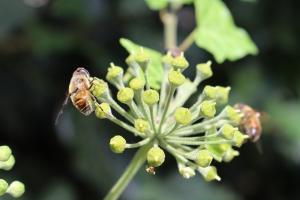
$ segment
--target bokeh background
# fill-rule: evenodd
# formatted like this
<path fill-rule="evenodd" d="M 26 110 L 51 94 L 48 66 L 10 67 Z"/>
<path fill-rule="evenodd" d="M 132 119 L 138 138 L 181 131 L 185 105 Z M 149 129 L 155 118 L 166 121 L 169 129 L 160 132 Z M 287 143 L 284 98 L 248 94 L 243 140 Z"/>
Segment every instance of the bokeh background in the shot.
<path fill-rule="evenodd" d="M 18 179 L 26 183 L 27 191 L 22 200 L 86 200 L 101 199 L 120 175 L 133 155 L 134 151 L 128 151 L 120 156 L 110 152 L 108 144 L 109 138 L 114 134 L 121 133 L 129 138 L 129 134 L 109 122 L 97 120 L 94 116 L 84 117 L 69 103 L 58 126 L 54 127 L 54 118 L 64 98 L 72 72 L 76 67 L 85 66 L 92 74 L 101 78 L 105 76 L 107 66 L 111 61 L 123 66 L 127 53 L 118 43 L 119 37 L 126 37 L 138 43 L 163 51 L 162 25 L 156 12 L 150 11 L 143 0 L 0 0 L 0 106 L 0 144 L 7 144 L 13 149 L 17 162 L 15 168 L 8 173 L 2 171 L 0 176 L 10 180 Z M 120 199 L 127 200 L 162 200 L 201 199 L 205 200 L 300 199 L 299 181 L 300 177 L 300 45 L 300 14 L 297 0 L 259 0 L 255 1 L 225 0 L 234 16 L 236 23 L 248 30 L 260 50 L 259 56 L 249 56 L 236 62 L 226 62 L 221 65 L 214 63 L 213 68 L 216 75 L 205 84 L 232 85 L 231 102 L 246 102 L 264 113 L 264 130 L 261 142 L 262 154 L 256 146 L 250 143 L 243 146 L 240 157 L 227 164 L 218 165 L 219 173 L 222 177 L 222 183 L 205 183 L 200 176 L 187 180 L 182 179 L 177 172 L 175 161 L 169 157 L 164 166 L 159 169 L 157 176 L 149 176 L 142 169 Z M 179 14 L 179 36 L 182 40 L 192 29 L 194 24 L 192 7 L 186 6 Z M 192 65 L 213 58 L 210 54 L 194 46 L 186 54 Z M 189 76 L 193 78 L 194 68 L 188 71 Z M 0 199 L 8 200 L 13 198 L 6 196 Z"/>

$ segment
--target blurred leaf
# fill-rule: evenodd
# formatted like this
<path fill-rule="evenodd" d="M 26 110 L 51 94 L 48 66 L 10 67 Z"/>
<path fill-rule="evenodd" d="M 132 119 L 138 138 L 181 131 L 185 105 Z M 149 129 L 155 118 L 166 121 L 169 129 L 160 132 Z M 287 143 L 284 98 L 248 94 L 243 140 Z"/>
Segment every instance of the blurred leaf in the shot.
<path fill-rule="evenodd" d="M 159 89 L 162 80 L 163 72 L 163 68 L 162 63 L 161 61 L 162 57 L 161 53 L 149 48 L 143 47 L 146 54 L 147 53 L 150 57 L 150 61 L 149 63 L 147 76 L 148 76 L 150 86 L 155 89 Z M 130 53 L 138 52 L 142 46 L 138 45 L 127 39 L 121 38 L 120 40 L 120 44 Z"/>
<path fill-rule="evenodd" d="M 16 26 L 20 25 L 33 16 L 33 9 L 28 7 L 25 5 L 19 0 L 1 0 L 0 3 L 1 12 L 0 13 L 0 38 L 5 36 L 9 31 L 11 29 Z"/>
<path fill-rule="evenodd" d="M 300 120 L 300 102 L 283 102 L 276 100 L 272 102 L 268 101 L 267 105 L 268 113 L 270 116 L 273 123 L 275 123 L 276 127 L 280 129 L 281 132 L 286 134 L 286 136 L 293 140 L 300 140 L 300 128 L 299 124 Z"/>
<path fill-rule="evenodd" d="M 285 156 L 290 160 L 300 163 L 300 157 L 299 153 L 300 149 L 300 128 L 299 124 L 300 120 L 300 102 L 295 101 L 293 102 L 288 102 L 280 101 L 277 97 L 275 101 L 273 97 L 267 104 L 267 109 L 270 116 L 271 122 L 275 132 L 280 133 L 279 138 L 284 138 L 288 140 L 284 140 L 280 139 L 276 142 L 278 142 L 278 147 Z"/>
<path fill-rule="evenodd" d="M 60 51 L 64 51 L 70 48 L 74 45 L 74 38 L 69 33 L 61 31 L 58 31 L 49 27 L 44 26 L 40 24 L 37 24 L 32 27 L 30 27 L 29 32 L 30 37 L 33 50 L 35 54 L 46 55 L 48 55 L 54 52 L 56 53 Z"/>
<path fill-rule="evenodd" d="M 167 7 L 168 3 L 168 0 L 146 0 L 146 2 L 150 9 L 155 10 L 160 10 L 166 7 Z"/>
<path fill-rule="evenodd" d="M 230 12 L 224 3 L 220 0 L 195 0 L 196 17 L 197 23 L 197 27 L 195 39 L 198 46 L 203 48 L 213 54 L 218 63 L 221 63 L 228 59 L 232 61 L 237 60 L 249 54 L 254 55 L 258 53 L 258 49 L 249 36 L 245 30 L 237 27 L 234 23 L 232 16 Z"/>

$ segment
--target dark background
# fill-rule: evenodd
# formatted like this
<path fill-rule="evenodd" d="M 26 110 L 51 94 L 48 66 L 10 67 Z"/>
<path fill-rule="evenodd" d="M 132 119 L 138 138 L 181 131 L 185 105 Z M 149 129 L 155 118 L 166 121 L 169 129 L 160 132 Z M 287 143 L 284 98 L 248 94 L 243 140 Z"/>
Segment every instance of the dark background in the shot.
<path fill-rule="evenodd" d="M 72 72 L 76 67 L 84 66 L 94 75 L 101 78 L 105 77 L 107 65 L 112 61 L 119 65 L 125 66 L 123 61 L 127 55 L 126 51 L 119 46 L 118 39 L 125 36 L 141 44 L 163 51 L 162 25 L 156 12 L 150 11 L 142 0 L 52 0 L 47 3 L 47 0 L 0 0 L 0 106 L 0 144 L 7 144 L 13 149 L 17 162 L 13 170 L 9 172 L 1 172 L 0 176 L 8 180 L 18 179 L 24 182 L 27 188 L 26 194 L 20 199 L 29 200 L 87 200 L 101 199 L 120 175 L 133 155 L 133 150 L 117 155 L 110 152 L 108 142 L 112 134 L 122 134 L 128 137 L 128 133 L 107 121 L 99 121 L 94 116 L 84 117 L 69 103 L 58 126 L 54 126 L 54 118 L 64 98 Z M 129 200 L 210 199 L 216 200 L 269 199 L 300 199 L 299 181 L 300 175 L 300 99 L 300 63 L 299 56 L 300 14 L 297 0 L 258 0 L 253 2 L 236 0 L 225 1 L 232 12 L 238 25 L 247 29 L 261 51 L 257 57 L 249 56 L 236 62 L 226 62 L 221 65 L 214 63 L 213 68 L 216 76 L 205 83 L 210 84 L 228 85 L 232 86 L 231 102 L 245 102 L 264 112 L 264 130 L 261 142 L 263 153 L 259 153 L 255 145 L 248 143 L 241 150 L 241 156 L 230 163 L 217 165 L 222 179 L 221 183 L 205 183 L 200 176 L 187 180 L 182 179 L 177 172 L 175 161 L 170 157 L 155 176 L 149 176 L 142 169 L 121 198 Z M 182 40 L 194 27 L 193 8 L 187 6 L 179 14 L 179 36 Z M 214 58 L 203 50 L 193 46 L 186 54 L 192 65 Z M 188 71 L 188 76 L 193 77 L 194 70 L 192 66 Z M 6 196 L 0 199 L 13 199 Z"/>

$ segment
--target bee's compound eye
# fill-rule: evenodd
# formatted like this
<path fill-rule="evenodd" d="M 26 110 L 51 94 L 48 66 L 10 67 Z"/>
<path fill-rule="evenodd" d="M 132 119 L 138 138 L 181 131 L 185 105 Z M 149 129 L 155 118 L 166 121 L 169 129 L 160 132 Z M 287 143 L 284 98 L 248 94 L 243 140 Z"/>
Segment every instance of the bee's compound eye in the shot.
<path fill-rule="evenodd" d="M 84 68 L 77 68 L 76 71 L 76 73 L 84 74 L 88 76 L 90 76 L 89 72 Z"/>

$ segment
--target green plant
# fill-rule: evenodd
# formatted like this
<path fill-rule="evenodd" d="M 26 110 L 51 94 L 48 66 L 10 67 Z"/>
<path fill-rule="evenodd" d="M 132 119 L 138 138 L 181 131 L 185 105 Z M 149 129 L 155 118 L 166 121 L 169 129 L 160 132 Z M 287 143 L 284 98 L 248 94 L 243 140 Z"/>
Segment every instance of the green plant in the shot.
<path fill-rule="evenodd" d="M 236 27 L 229 11 L 222 0 L 145 0 L 151 9 L 160 11 L 161 18 L 164 25 L 165 45 L 169 52 L 164 55 L 155 50 L 138 45 L 127 39 L 122 38 L 119 43 L 130 53 L 126 61 L 128 69 L 125 73 L 122 67 L 111 64 L 106 77 L 107 81 L 118 89 L 117 100 L 128 107 L 126 109 L 119 105 L 113 98 L 107 83 L 95 77 L 91 78 L 91 86 L 90 90 L 94 100 L 96 116 L 101 119 L 107 119 L 133 133 L 141 141 L 131 144 L 127 143 L 125 138 L 120 135 L 114 136 L 110 141 L 111 150 L 116 153 L 122 153 L 127 149 L 140 148 L 121 177 L 104 199 L 109 200 L 117 199 L 142 165 L 148 161 L 148 173 L 155 173 L 155 169 L 164 163 L 167 152 L 176 159 L 179 173 L 185 178 L 194 177 L 197 171 L 208 181 L 222 179 L 218 176 L 216 167 L 211 165 L 213 160 L 229 162 L 240 153 L 234 148 L 240 147 L 248 137 L 237 129 L 243 114 L 227 104 L 230 87 L 214 86 L 205 86 L 203 92 L 199 94 L 197 101 L 191 107 L 186 107 L 186 102 L 197 90 L 199 84 L 204 80 L 210 78 L 213 74 L 211 67 L 212 61 L 196 65 L 197 73 L 193 81 L 189 80 L 183 73 L 190 63 L 185 58 L 184 53 L 194 42 L 200 47 L 213 54 L 217 62 L 221 63 L 227 59 L 233 61 L 241 58 L 248 54 L 257 54 L 257 48 L 248 35 L 243 29 Z M 197 27 L 180 45 L 177 45 L 177 11 L 185 4 L 195 4 Z M 113 114 L 112 109 L 124 118 L 120 119 Z"/>
<path fill-rule="evenodd" d="M 6 193 L 9 194 L 14 197 L 17 198 L 21 197 L 25 191 L 25 187 L 24 184 L 19 181 L 13 181 L 12 183 L 8 184 L 4 179 L 0 179 L 0 196 L 2 196 L 6 194 Z M 0 146 L 0 169 L 3 170 L 8 171 L 12 169 L 15 163 L 15 159 L 10 148 L 8 146 L 4 145 L 2 146 Z"/>

